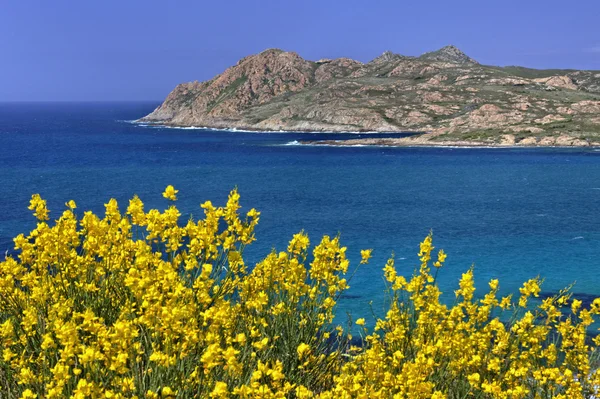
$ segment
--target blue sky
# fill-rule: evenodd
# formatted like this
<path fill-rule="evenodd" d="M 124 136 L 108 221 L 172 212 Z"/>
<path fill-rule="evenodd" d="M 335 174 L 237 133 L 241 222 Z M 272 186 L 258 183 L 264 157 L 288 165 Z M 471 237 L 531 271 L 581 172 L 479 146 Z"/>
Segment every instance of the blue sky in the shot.
<path fill-rule="evenodd" d="M 185 81 L 209 79 L 244 56 L 274 47 L 297 52 L 306 59 L 332 58 L 344 56 L 366 62 L 386 50 L 409 55 L 417 55 L 453 43 L 481 63 L 499 65 L 520 65 L 537 68 L 600 69 L 600 0 L 557 1 L 553 0 L 453 1 L 352 0 L 252 1 L 225 0 L 121 1 L 3 0 L 0 15 L 0 101 L 162 100 L 176 84 Z"/>

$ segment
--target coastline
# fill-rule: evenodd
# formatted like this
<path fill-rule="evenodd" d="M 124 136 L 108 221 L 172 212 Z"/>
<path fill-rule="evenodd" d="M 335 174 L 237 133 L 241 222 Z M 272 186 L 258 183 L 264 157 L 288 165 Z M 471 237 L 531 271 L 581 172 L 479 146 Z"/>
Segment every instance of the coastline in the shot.
<path fill-rule="evenodd" d="M 127 121 L 130 123 L 147 127 L 157 127 L 190 130 L 202 130 L 225 131 L 237 132 L 260 133 L 312 133 L 316 134 L 321 133 L 336 134 L 334 133 L 353 134 L 404 134 L 413 136 L 425 134 L 427 132 L 419 131 L 393 130 L 370 130 L 366 129 L 350 130 L 340 125 L 332 125 L 328 128 L 315 126 L 314 125 L 309 128 L 295 128 L 291 127 L 283 129 L 259 127 L 255 127 L 241 124 L 237 126 L 229 124 L 221 124 L 200 126 L 170 123 L 166 121 L 151 121 L 142 119 Z"/>
<path fill-rule="evenodd" d="M 150 127 L 189 130 L 204 130 L 267 134 L 275 133 L 340 134 L 406 134 L 406 137 L 396 138 L 365 138 L 338 140 L 317 140 L 299 141 L 297 145 L 335 146 L 344 147 L 419 147 L 472 148 L 595 148 L 600 147 L 600 142 L 593 142 L 566 135 L 554 136 L 530 137 L 517 141 L 514 135 L 510 134 L 500 135 L 501 142 L 465 140 L 431 140 L 437 137 L 443 136 L 443 133 L 435 133 L 419 131 L 404 131 L 352 130 L 334 129 L 328 130 L 317 127 L 310 129 L 297 129 L 291 128 L 281 129 L 258 128 L 250 126 L 193 126 L 169 123 L 165 121 L 145 121 L 143 118 L 129 122 L 144 127 Z"/>
<path fill-rule="evenodd" d="M 437 141 L 425 140 L 421 141 L 398 139 L 387 139 L 383 138 L 379 139 L 368 139 L 334 140 L 325 140 L 303 141 L 298 143 L 302 145 L 328 146 L 349 147 L 388 147 L 421 148 L 497 148 L 501 149 L 528 148 L 600 148 L 600 143 L 589 143 L 585 145 L 578 144 L 572 145 L 565 144 L 559 145 L 548 143 L 529 143 L 521 144 L 517 143 L 511 144 L 471 141 Z"/>

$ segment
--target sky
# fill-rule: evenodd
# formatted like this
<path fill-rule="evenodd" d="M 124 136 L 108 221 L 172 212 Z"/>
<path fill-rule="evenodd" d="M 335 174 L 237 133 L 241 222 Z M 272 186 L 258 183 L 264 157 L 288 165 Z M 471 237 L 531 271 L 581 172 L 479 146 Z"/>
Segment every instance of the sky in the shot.
<path fill-rule="evenodd" d="M 520 65 L 535 68 L 600 69 L 600 0 L 514 0 L 492 1 L 472 0 L 414 1 L 392 0 L 260 0 L 160 0 L 98 0 L 94 1 L 0 0 L 0 101 L 160 101 L 180 82 L 210 79 L 245 56 L 272 47 L 296 52 L 307 59 L 347 57 L 366 62 L 387 50 L 406 55 L 417 55 L 453 44 L 481 63 L 495 65 Z"/>

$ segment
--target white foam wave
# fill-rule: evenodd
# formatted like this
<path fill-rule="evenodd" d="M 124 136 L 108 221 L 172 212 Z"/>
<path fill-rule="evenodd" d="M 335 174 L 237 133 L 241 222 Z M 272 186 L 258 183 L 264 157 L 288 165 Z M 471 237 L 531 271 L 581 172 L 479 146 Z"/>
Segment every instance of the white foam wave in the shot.
<path fill-rule="evenodd" d="M 302 143 L 301 145 L 311 146 L 330 147 L 365 147 L 392 148 L 392 147 L 384 145 L 378 145 L 352 144 L 341 144 L 345 141 L 343 140 L 328 140 L 326 141 L 331 141 L 336 143 L 338 144 L 333 144 L 325 143 L 315 140 L 316 141 Z"/>
<path fill-rule="evenodd" d="M 294 146 L 301 145 L 303 144 L 296 140 L 283 144 L 285 146 Z"/>
<path fill-rule="evenodd" d="M 218 132 L 218 131 L 237 132 L 262 134 L 277 133 L 295 133 L 318 134 L 322 133 L 329 134 L 375 134 L 373 135 L 382 134 L 392 134 L 413 133 L 411 132 L 392 132 L 370 131 L 317 131 L 295 130 L 286 130 L 282 129 L 278 130 L 251 130 L 236 128 L 220 128 L 201 126 L 176 126 L 168 125 L 158 122 L 140 122 L 137 120 L 124 120 L 121 122 L 133 123 L 145 127 L 157 127 L 169 129 L 200 130 L 208 130 Z"/>
<path fill-rule="evenodd" d="M 572 240 L 577 240 L 584 239 L 584 237 L 582 236 L 578 236 L 571 239 Z"/>

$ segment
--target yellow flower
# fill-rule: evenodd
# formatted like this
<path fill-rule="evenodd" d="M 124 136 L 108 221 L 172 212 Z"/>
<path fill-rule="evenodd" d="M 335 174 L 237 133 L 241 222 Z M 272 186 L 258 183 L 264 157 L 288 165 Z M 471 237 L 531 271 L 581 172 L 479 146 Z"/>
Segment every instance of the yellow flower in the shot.
<path fill-rule="evenodd" d="M 369 259 L 371 258 L 372 250 L 373 249 L 368 249 L 366 250 L 361 250 L 361 264 L 365 264 L 368 263 Z"/>
<path fill-rule="evenodd" d="M 48 215 L 49 212 L 46 206 L 46 201 L 41 198 L 39 194 L 33 194 L 28 209 L 34 211 L 34 216 L 40 221 L 44 221 L 49 219 Z"/>
<path fill-rule="evenodd" d="M 214 388 L 210 395 L 211 398 L 226 398 L 228 395 L 228 388 L 226 383 L 225 382 L 217 381 Z"/>
<path fill-rule="evenodd" d="M 37 398 L 37 394 L 34 394 L 30 389 L 26 389 L 21 395 L 21 399 L 33 399 Z"/>
<path fill-rule="evenodd" d="M 306 355 L 310 353 L 311 349 L 309 345 L 305 343 L 300 343 L 297 348 L 297 352 L 299 359 L 301 359 L 305 357 Z"/>
<path fill-rule="evenodd" d="M 473 373 L 468 376 L 468 380 L 470 384 L 474 386 L 478 386 L 480 379 L 480 374 L 478 373 Z"/>
<path fill-rule="evenodd" d="M 296 395 L 296 398 L 301 399 L 307 399 L 312 398 L 315 396 L 314 395 L 309 389 L 302 385 L 298 385 L 300 386 L 297 386 L 295 391 Z"/>
<path fill-rule="evenodd" d="M 434 262 L 434 266 L 437 268 L 441 267 L 442 265 L 445 261 L 447 257 L 447 254 L 442 250 L 441 249 L 438 253 L 438 258 L 436 262 Z"/>
<path fill-rule="evenodd" d="M 360 318 L 356 320 L 355 324 L 360 326 L 364 326 L 365 322 L 365 319 L 364 318 Z"/>
<path fill-rule="evenodd" d="M 269 338 L 265 337 L 260 341 L 254 342 L 253 345 L 257 350 L 261 350 L 265 348 L 267 345 L 269 341 Z"/>
<path fill-rule="evenodd" d="M 572 312 L 576 314 L 582 305 L 582 301 L 580 300 L 574 299 L 571 304 Z"/>
<path fill-rule="evenodd" d="M 491 281 L 490 279 L 489 286 L 492 291 L 493 291 L 497 290 L 499 285 L 499 281 L 496 279 L 492 279 Z"/>
<path fill-rule="evenodd" d="M 177 199 L 176 193 L 177 194 L 179 190 L 175 190 L 175 189 L 172 185 L 168 185 L 163 193 L 163 197 L 172 201 L 178 200 Z"/>

